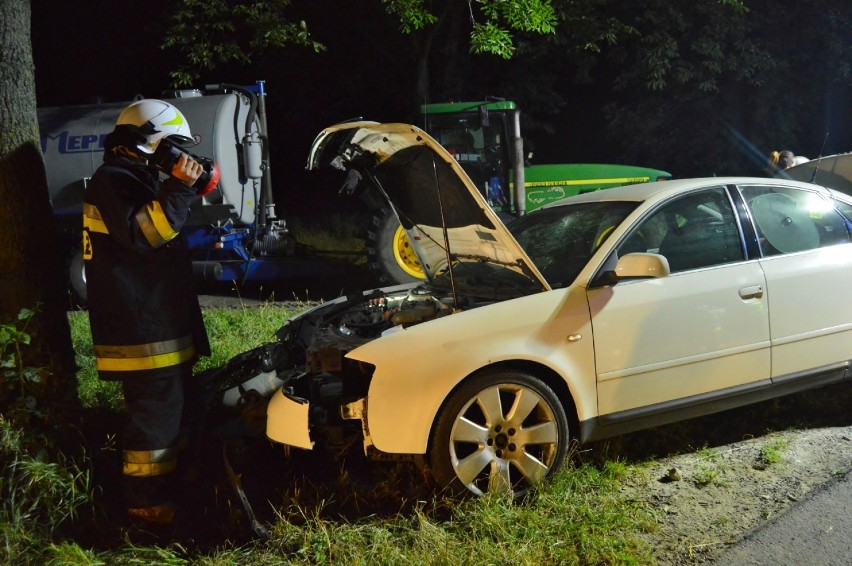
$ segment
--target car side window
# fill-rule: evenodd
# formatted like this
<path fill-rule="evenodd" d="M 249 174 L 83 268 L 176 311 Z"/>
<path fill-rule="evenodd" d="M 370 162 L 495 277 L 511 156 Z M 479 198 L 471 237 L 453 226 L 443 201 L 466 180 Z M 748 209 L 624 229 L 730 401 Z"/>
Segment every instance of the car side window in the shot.
<path fill-rule="evenodd" d="M 850 242 L 850 236 L 846 221 L 834 207 L 833 202 L 812 191 L 787 187 L 747 186 L 739 188 L 750 211 L 754 222 L 763 256 L 771 256 L 801 251 Z"/>
<path fill-rule="evenodd" d="M 640 252 L 660 253 L 667 259 L 672 273 L 744 260 L 744 254 L 732 206 L 723 188 L 714 188 L 682 196 L 667 203 L 640 224 L 618 248 L 619 258 L 627 253 Z"/>
<path fill-rule="evenodd" d="M 844 218 L 845 224 L 846 222 L 847 232 L 850 232 L 850 236 L 852 236 L 852 204 L 842 200 L 834 199 L 833 200 L 834 205 Z"/>

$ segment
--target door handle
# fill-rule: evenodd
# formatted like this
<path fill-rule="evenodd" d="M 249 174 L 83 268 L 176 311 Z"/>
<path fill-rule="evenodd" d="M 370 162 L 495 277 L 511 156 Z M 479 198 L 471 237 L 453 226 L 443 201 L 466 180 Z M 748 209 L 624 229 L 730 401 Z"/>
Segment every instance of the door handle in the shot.
<path fill-rule="evenodd" d="M 761 298 L 764 294 L 764 290 L 762 285 L 753 285 L 755 286 L 750 286 L 739 289 L 739 296 L 744 300 L 757 298 Z"/>

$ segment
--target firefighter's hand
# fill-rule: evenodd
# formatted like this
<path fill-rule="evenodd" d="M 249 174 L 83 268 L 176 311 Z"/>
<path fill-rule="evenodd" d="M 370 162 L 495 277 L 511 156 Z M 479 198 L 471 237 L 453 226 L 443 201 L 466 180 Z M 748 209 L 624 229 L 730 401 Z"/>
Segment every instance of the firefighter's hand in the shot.
<path fill-rule="evenodd" d="M 203 171 L 202 166 L 190 156 L 182 152 L 177 162 L 172 169 L 171 176 L 191 186 L 199 178 Z"/>

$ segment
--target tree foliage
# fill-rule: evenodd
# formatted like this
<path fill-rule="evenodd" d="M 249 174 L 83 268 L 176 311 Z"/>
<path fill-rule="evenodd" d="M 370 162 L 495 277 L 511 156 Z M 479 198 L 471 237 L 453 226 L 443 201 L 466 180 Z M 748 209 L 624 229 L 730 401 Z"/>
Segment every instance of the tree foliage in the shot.
<path fill-rule="evenodd" d="M 183 0 L 178 3 L 171 17 L 172 25 L 162 45 L 163 48 L 175 48 L 186 60 L 170 73 L 174 87 L 187 86 L 200 77 L 202 72 L 227 63 L 250 64 L 254 56 L 269 48 L 279 48 L 289 46 L 305 46 L 318 52 L 324 50 L 324 46 L 312 39 L 305 21 L 292 22 L 285 16 L 292 0 L 239 1 L 219 0 Z"/>
<path fill-rule="evenodd" d="M 852 67 L 848 30 L 852 21 L 852 2 L 805 0 L 783 7 L 767 0 L 697 0 L 689 3 L 649 0 L 640 4 L 611 0 L 363 0 L 347 6 L 344 16 L 326 7 L 309 18 L 313 30 L 320 29 L 334 18 L 369 12 L 368 19 L 380 17 L 366 6 L 372 2 L 401 33 L 394 38 L 383 32 L 357 44 L 360 56 L 387 69 L 388 78 L 350 79 L 340 70 L 328 75 L 340 85 L 385 92 L 393 85 L 396 98 L 407 98 L 411 116 L 422 102 L 495 96 L 514 99 L 525 112 L 524 130 L 533 135 L 562 135 L 544 144 L 553 160 L 572 161 L 579 152 L 586 160 L 626 162 L 665 168 L 680 176 L 729 173 L 760 173 L 767 152 L 785 147 L 809 156 L 849 150 L 848 113 Z M 231 60 L 248 61 L 262 44 L 256 42 L 237 55 L 238 47 L 256 36 L 251 25 L 235 24 L 226 6 L 243 6 L 243 2 L 183 0 L 182 13 L 190 12 L 197 28 L 171 32 L 172 37 L 185 36 L 185 45 L 199 43 L 188 63 L 198 73 L 224 59 L 218 53 L 230 53 Z M 271 2 L 254 2 L 252 10 L 268 10 Z M 281 2 L 276 12 L 280 17 L 289 2 Z M 216 19 L 204 16 L 206 9 L 216 13 Z M 389 71 L 389 53 L 397 61 Z M 374 22 L 359 21 L 359 28 Z"/>
<path fill-rule="evenodd" d="M 540 34 L 549 34 L 554 33 L 557 23 L 556 13 L 549 0 L 381 0 L 389 13 L 399 19 L 401 32 L 408 34 L 423 31 L 447 18 L 465 17 L 466 12 L 469 16 L 471 26 L 469 48 L 473 54 L 490 53 L 509 60 L 515 52 L 513 32 L 522 32 Z"/>
<path fill-rule="evenodd" d="M 848 32 L 852 16 L 852 4 L 845 2 L 821 2 L 806 0 L 781 8 L 768 0 L 750 0 L 746 2 L 699 0 L 687 6 L 660 0 L 652 0 L 635 12 L 625 11 L 621 17 L 632 18 L 639 33 L 632 41 L 623 42 L 610 51 L 611 63 L 619 70 L 606 111 L 611 132 L 618 132 L 617 143 L 626 159 L 671 168 L 679 177 L 709 174 L 763 174 L 766 156 L 771 150 L 789 149 L 814 158 L 822 151 L 833 153 L 850 150 L 840 145 L 821 147 L 827 132 L 844 137 L 837 129 L 847 111 L 852 78 L 849 73 L 852 53 Z"/>

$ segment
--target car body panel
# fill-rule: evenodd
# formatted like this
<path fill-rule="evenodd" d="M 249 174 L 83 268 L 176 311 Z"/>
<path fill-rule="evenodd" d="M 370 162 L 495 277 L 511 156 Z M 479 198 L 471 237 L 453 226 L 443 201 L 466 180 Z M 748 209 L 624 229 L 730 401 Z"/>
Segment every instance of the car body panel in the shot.
<path fill-rule="evenodd" d="M 849 359 L 852 342 L 852 302 L 838 299 L 847 295 L 852 286 L 852 245 L 845 244 L 763 259 L 761 263 L 769 281 L 768 292 L 772 346 L 772 377 L 774 378 Z"/>
<path fill-rule="evenodd" d="M 489 261 L 525 276 L 533 281 L 537 290 L 549 290 L 548 284 L 506 228 L 453 156 L 425 132 L 409 124 L 378 124 L 370 122 L 342 123 L 323 130 L 313 143 L 308 163 L 309 170 L 327 164 L 340 168 L 354 170 L 372 179 L 393 207 L 430 281 L 447 271 L 448 248 L 456 263 Z"/>
<path fill-rule="evenodd" d="M 310 404 L 307 400 L 297 399 L 287 395 L 280 389 L 271 396 L 267 410 L 266 436 L 271 440 L 287 445 L 309 450 L 313 448 L 314 444 L 310 437 L 309 430 L 309 412 Z"/>
<path fill-rule="evenodd" d="M 594 381 L 583 377 L 594 375 L 594 362 L 587 303 L 582 289 L 558 289 L 467 311 L 391 333 L 351 351 L 346 357 L 376 365 L 368 393 L 367 423 L 373 444 L 381 451 L 392 453 L 425 453 L 435 416 L 451 390 L 476 371 L 500 363 L 534 363 L 553 371 L 567 384 L 581 418 L 590 418 L 597 413 Z M 401 406 L 405 406 L 405 427 L 399 425 Z M 483 339 L 470 340 L 473 334 Z"/>
<path fill-rule="evenodd" d="M 599 409 L 601 415 L 702 393 L 767 378 L 770 370 L 769 316 L 764 295 L 742 298 L 739 290 L 749 287 L 767 287 L 758 261 L 739 263 L 672 274 L 666 278 L 635 281 L 589 291 L 597 366 Z"/>

